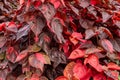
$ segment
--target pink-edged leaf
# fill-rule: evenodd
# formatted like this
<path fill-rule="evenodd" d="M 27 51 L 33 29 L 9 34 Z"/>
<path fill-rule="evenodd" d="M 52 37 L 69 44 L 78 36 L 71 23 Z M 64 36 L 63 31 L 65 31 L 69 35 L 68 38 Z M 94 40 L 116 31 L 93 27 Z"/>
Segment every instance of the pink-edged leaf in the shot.
<path fill-rule="evenodd" d="M 107 51 L 111 53 L 114 51 L 112 43 L 108 40 L 107 39 L 103 39 L 101 40 L 100 41 L 100 45 Z"/>
<path fill-rule="evenodd" d="M 116 70 L 120 70 L 120 66 L 114 63 L 111 62 L 107 64 L 108 69 Z"/>
<path fill-rule="evenodd" d="M 84 57 L 85 54 L 84 51 L 77 48 L 78 49 L 73 50 L 68 59 L 75 59 L 79 58 Z"/>
<path fill-rule="evenodd" d="M 106 80 L 106 76 L 102 73 L 98 73 L 100 74 L 97 74 L 93 76 L 93 80 Z"/>
<path fill-rule="evenodd" d="M 7 59 L 13 63 L 14 63 L 18 55 L 17 51 L 13 48 L 15 47 L 9 47 L 7 50 L 6 55 Z"/>
<path fill-rule="evenodd" d="M 25 51 L 20 52 L 17 57 L 15 61 L 16 62 L 18 62 L 22 60 L 28 55 L 28 51 L 27 50 L 23 50 Z"/>
<path fill-rule="evenodd" d="M 35 54 L 34 54 L 30 56 L 29 57 L 29 62 L 30 66 L 40 69 L 42 71 L 43 71 L 44 63 L 41 61 L 37 59 Z"/>
<path fill-rule="evenodd" d="M 109 38 L 113 39 L 113 36 L 109 29 L 104 27 L 98 27 L 100 28 L 96 30 L 96 34 L 97 32 L 99 36 L 101 39 L 107 38 L 109 35 Z"/>
<path fill-rule="evenodd" d="M 102 67 L 103 66 L 99 64 L 99 60 L 97 56 L 94 54 L 92 54 L 88 56 L 89 57 L 85 59 L 84 64 L 87 64 L 88 63 L 99 72 L 102 72 L 103 71 Z"/>
<path fill-rule="evenodd" d="M 60 76 L 55 79 L 56 80 L 69 80 L 64 76 Z"/>
<path fill-rule="evenodd" d="M 85 76 L 89 74 L 87 74 L 88 70 L 86 66 L 79 62 L 80 63 L 76 63 L 73 69 L 73 75 L 77 80 L 81 80 L 85 77 L 87 77 Z M 89 78 L 90 78 L 90 77 L 89 76 Z M 85 78 L 85 80 L 86 80 L 86 79 Z"/>
<path fill-rule="evenodd" d="M 50 58 L 48 56 L 41 53 L 36 53 L 35 55 L 37 60 L 38 60 L 45 64 L 52 64 L 50 62 Z"/>
<path fill-rule="evenodd" d="M 73 69 L 76 63 L 75 62 L 71 62 L 68 64 L 67 65 L 64 70 L 63 73 L 66 78 L 71 79 L 73 78 Z"/>

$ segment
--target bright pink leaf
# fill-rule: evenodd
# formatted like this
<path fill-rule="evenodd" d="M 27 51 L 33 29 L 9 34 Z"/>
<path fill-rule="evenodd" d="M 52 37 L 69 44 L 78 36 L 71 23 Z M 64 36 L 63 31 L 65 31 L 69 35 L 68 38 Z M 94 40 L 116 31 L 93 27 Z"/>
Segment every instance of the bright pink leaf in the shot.
<path fill-rule="evenodd" d="M 120 70 L 120 66 L 119 66 L 116 64 L 111 62 L 110 63 L 109 62 L 107 66 L 109 69 L 116 70 Z"/>
<path fill-rule="evenodd" d="M 20 52 L 17 57 L 15 61 L 16 62 L 18 62 L 25 58 L 28 54 L 28 52 L 29 51 L 25 50 L 21 52 Z"/>
<path fill-rule="evenodd" d="M 99 63 L 99 59 L 98 58 L 95 54 L 92 54 L 88 56 L 89 57 L 85 59 L 84 64 L 87 64 L 88 63 L 99 72 L 102 72 L 103 71 L 102 67 Z"/>

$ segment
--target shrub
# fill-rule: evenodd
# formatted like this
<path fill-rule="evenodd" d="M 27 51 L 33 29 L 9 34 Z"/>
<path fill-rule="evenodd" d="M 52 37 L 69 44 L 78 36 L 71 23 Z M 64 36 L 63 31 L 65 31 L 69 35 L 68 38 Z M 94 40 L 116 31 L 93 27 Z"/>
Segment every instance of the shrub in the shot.
<path fill-rule="evenodd" d="M 119 74 L 120 68 L 120 41 L 120 0 L 0 0 L 0 5 L 1 3 L 0 10 L 0 80 L 120 80 Z"/>

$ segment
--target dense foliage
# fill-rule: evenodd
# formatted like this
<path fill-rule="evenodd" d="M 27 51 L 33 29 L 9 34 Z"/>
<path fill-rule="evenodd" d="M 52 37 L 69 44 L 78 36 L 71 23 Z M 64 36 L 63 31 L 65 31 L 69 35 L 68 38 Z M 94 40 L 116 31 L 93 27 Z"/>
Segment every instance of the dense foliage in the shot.
<path fill-rule="evenodd" d="M 0 0 L 0 80 L 120 80 L 120 49 L 120 0 Z"/>

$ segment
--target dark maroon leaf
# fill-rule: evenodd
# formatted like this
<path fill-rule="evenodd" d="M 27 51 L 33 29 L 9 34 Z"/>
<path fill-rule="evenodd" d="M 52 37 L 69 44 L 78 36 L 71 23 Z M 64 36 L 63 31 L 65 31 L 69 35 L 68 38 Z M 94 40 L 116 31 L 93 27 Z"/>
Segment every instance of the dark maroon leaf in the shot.
<path fill-rule="evenodd" d="M 93 29 L 87 29 L 85 32 L 85 39 L 89 39 L 96 35 L 96 34 Z"/>
<path fill-rule="evenodd" d="M 56 67 L 61 63 L 65 63 L 64 64 L 66 63 L 66 58 L 63 52 L 61 51 L 55 50 L 57 49 L 52 49 L 50 53 L 49 52 L 50 60 L 55 63 L 54 64 L 53 66 Z"/>
<path fill-rule="evenodd" d="M 5 45 L 6 41 L 6 37 L 2 36 L 0 36 L 0 48 L 1 48 Z"/>
<path fill-rule="evenodd" d="M 42 4 L 42 6 L 40 8 L 41 11 L 45 17 L 47 21 L 50 21 L 54 16 L 56 12 L 54 6 L 52 4 L 48 3 L 46 4 Z"/>
<path fill-rule="evenodd" d="M 104 39 L 100 40 L 100 45 L 107 51 L 113 53 L 114 50 L 113 47 L 112 43 L 108 40 L 107 39 Z"/>
<path fill-rule="evenodd" d="M 24 36 L 28 35 L 28 34 L 30 30 L 30 26 L 28 25 L 26 25 L 24 26 L 18 30 L 17 34 L 15 35 L 17 36 L 16 40 L 18 40 Z"/>
<path fill-rule="evenodd" d="M 31 27 L 31 29 L 34 33 L 36 37 L 37 36 L 41 33 L 43 28 L 44 28 L 46 24 L 45 19 L 42 15 L 43 14 L 39 12 L 39 14 L 35 15 L 35 19 L 34 23 Z"/>
<path fill-rule="evenodd" d="M 60 19 L 58 18 L 54 18 L 51 23 L 51 28 L 54 33 L 55 33 L 59 41 L 59 43 L 61 43 L 65 42 L 65 40 L 62 34 L 63 30 L 63 25 L 65 24 L 62 24 Z"/>
<path fill-rule="evenodd" d="M 118 44 L 118 42 L 114 39 L 112 39 L 110 40 L 112 44 L 114 49 L 119 52 L 120 52 L 120 44 Z"/>
<path fill-rule="evenodd" d="M 84 19 L 80 19 L 79 21 L 81 26 L 86 29 L 93 27 L 94 22 L 92 21 L 91 21 Z"/>

